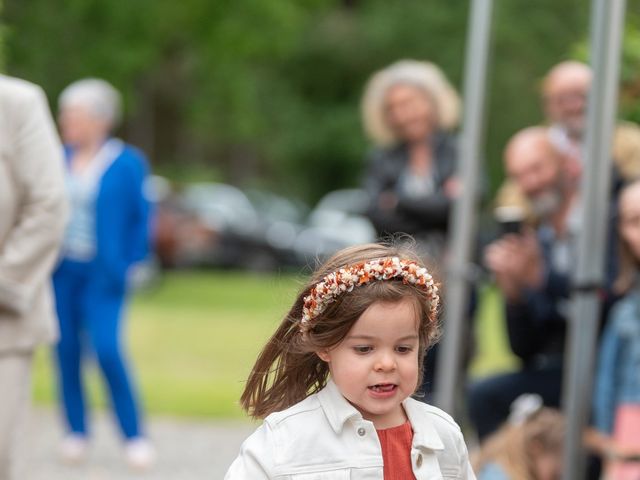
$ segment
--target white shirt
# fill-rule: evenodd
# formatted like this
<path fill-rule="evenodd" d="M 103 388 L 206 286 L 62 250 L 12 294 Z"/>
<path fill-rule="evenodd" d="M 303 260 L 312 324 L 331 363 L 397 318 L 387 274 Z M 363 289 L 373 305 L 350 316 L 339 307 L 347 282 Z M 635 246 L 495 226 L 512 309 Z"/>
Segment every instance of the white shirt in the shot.
<path fill-rule="evenodd" d="M 380 443 L 373 423 L 365 419 L 340 393 L 336 385 L 330 380 L 325 388 L 286 410 L 269 415 L 261 426 L 243 443 L 240 453 L 226 474 L 225 480 L 383 480 L 383 461 Z M 414 474 L 417 480 L 455 479 L 474 480 L 475 476 L 469 464 L 467 449 L 460 429 L 449 415 L 436 408 L 413 399 L 409 398 L 402 403 L 414 431 L 411 458 Z"/>
<path fill-rule="evenodd" d="M 62 254 L 66 258 L 82 262 L 88 262 L 94 258 L 96 249 L 95 212 L 95 203 L 100 185 L 101 178 L 115 160 L 122 152 L 124 144 L 121 140 L 113 138 L 106 141 L 102 147 L 84 170 L 78 173 L 69 170 L 67 174 L 67 187 L 71 208 L 71 215 L 67 225 L 63 242 Z"/>

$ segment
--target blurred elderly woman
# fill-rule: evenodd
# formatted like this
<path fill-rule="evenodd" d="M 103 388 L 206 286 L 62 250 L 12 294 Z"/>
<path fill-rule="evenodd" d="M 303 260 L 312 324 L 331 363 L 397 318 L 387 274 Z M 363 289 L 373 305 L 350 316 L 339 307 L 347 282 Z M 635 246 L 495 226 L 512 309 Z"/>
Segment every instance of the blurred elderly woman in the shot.
<path fill-rule="evenodd" d="M 459 97 L 440 69 L 431 63 L 411 60 L 401 60 L 374 74 L 367 84 L 362 101 L 362 115 L 365 131 L 376 146 L 371 153 L 364 183 L 370 199 L 368 214 L 380 237 L 401 233 L 413 236 L 426 260 L 440 258 L 445 254 L 449 214 L 460 185 L 455 176 L 457 157 L 456 139 L 452 132 L 458 124 L 460 103 Z M 437 345 L 427 353 L 421 390 L 428 396 L 434 390 L 436 382 Z M 473 330 L 469 327 L 465 340 L 468 347 L 462 368 L 466 368 L 473 349 Z M 470 300 L 470 323 L 475 302 L 474 291 Z"/>
<path fill-rule="evenodd" d="M 362 100 L 362 114 L 365 131 L 377 147 L 372 152 L 364 185 L 370 196 L 369 216 L 381 236 L 400 232 L 412 234 L 430 257 L 438 257 L 444 246 L 450 208 L 459 185 L 454 176 L 457 156 L 455 140 L 450 131 L 457 125 L 459 113 L 459 97 L 439 68 L 428 62 L 405 60 L 395 63 L 376 73 L 369 81 Z"/>
<path fill-rule="evenodd" d="M 131 267 L 147 256 L 149 244 L 149 205 L 143 193 L 143 185 L 149 171 L 143 153 L 110 135 L 120 118 L 121 99 L 116 89 L 105 81 L 98 79 L 83 79 L 68 86 L 59 96 L 59 124 L 67 159 L 67 187 L 71 205 L 71 215 L 63 243 L 61 262 L 53 276 L 61 336 L 57 348 L 61 396 L 69 432 L 61 446 L 61 452 L 66 461 L 78 461 L 84 458 L 88 445 L 85 399 L 82 378 L 82 357 L 89 351 L 95 356 L 106 381 L 115 413 L 125 441 L 125 456 L 132 467 L 145 468 L 153 463 L 155 452 L 141 430 L 140 410 L 121 344 L 122 320 Z"/>

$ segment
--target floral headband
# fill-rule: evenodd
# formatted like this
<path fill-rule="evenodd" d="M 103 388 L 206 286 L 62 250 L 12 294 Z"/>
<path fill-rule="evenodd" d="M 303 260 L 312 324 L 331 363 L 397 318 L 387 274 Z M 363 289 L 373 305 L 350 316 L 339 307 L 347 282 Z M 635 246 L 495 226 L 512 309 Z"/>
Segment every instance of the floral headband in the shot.
<path fill-rule="evenodd" d="M 410 260 L 402 260 L 397 257 L 388 257 L 355 264 L 341 269 L 326 276 L 312 288 L 308 296 L 304 297 L 304 303 L 300 325 L 300 331 L 304 334 L 312 328 L 311 322 L 343 293 L 350 292 L 357 286 L 363 285 L 375 280 L 381 280 L 402 279 L 402 283 L 418 286 L 427 292 L 431 301 L 430 317 L 432 321 L 436 318 L 439 300 L 438 289 L 432 277 L 425 268 Z"/>

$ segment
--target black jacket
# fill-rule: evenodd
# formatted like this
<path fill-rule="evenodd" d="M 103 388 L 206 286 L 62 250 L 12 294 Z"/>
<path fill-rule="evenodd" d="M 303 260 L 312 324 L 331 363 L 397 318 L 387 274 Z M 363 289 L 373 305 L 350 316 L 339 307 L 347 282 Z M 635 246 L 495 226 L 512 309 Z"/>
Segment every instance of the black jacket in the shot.
<path fill-rule="evenodd" d="M 370 199 L 368 215 L 380 235 L 392 234 L 400 232 L 415 235 L 432 231 L 446 232 L 452 200 L 444 194 L 444 184 L 455 174 L 457 158 L 457 145 L 453 135 L 442 132 L 433 136 L 433 168 L 431 173 L 435 188 L 431 194 L 418 198 L 408 198 L 398 187 L 398 183 L 409 162 L 409 153 L 406 145 L 402 144 L 390 148 L 374 150 L 371 154 L 364 184 Z M 393 193 L 398 200 L 396 207 L 389 210 L 380 208 L 379 197 L 386 192 Z"/>

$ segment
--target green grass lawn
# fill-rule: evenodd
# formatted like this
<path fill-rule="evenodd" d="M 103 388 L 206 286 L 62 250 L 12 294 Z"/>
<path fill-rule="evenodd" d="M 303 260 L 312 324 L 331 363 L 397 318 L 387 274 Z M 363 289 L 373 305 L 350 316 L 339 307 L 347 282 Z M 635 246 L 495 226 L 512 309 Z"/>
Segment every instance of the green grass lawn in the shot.
<path fill-rule="evenodd" d="M 278 324 L 290 306 L 302 280 L 292 275 L 261 275 L 244 273 L 212 271 L 169 272 L 153 287 L 137 294 L 132 303 L 124 334 L 147 413 L 227 418 L 244 416 L 237 405 L 244 381 L 259 350 Z M 507 351 L 500 312 L 500 299 L 493 289 L 484 288 L 481 297 L 478 322 L 479 341 L 478 353 L 471 370 L 474 376 L 512 368 L 514 361 Z M 49 350 L 42 350 L 37 354 L 34 385 L 36 402 L 52 405 L 56 395 L 54 371 Z M 87 373 L 90 404 L 104 405 L 105 393 L 95 368 L 92 363 Z"/>

